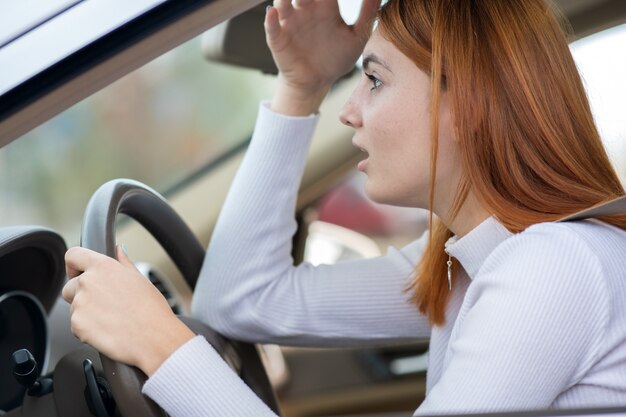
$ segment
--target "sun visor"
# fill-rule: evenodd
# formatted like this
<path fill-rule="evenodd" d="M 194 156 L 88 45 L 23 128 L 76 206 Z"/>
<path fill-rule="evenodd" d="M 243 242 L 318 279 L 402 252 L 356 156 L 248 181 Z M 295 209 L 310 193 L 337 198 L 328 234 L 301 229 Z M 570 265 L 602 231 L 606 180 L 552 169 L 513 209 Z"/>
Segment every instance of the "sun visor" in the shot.
<path fill-rule="evenodd" d="M 266 43 L 264 27 L 265 8 L 273 2 L 265 2 L 212 28 L 202 36 L 202 48 L 205 58 L 212 61 L 230 64 L 252 69 L 260 70 L 265 73 L 274 74 L 278 72 L 270 51 Z"/>
<path fill-rule="evenodd" d="M 64 281 L 65 273 L 64 255 L 67 248 L 64 240 L 60 235 L 49 229 L 36 226 L 13 226 L 0 228 L 0 294 L 10 291 L 24 291 L 30 293 L 40 301 L 47 313 L 49 313 L 57 299 Z"/>

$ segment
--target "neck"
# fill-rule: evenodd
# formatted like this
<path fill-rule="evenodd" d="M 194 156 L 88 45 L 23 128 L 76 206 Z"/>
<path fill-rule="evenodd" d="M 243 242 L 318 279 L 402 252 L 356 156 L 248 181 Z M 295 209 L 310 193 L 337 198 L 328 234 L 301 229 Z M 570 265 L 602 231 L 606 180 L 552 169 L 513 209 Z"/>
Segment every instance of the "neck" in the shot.
<path fill-rule="evenodd" d="M 438 216 L 452 233 L 460 238 L 465 235 L 485 220 L 492 215 L 478 202 L 478 201 L 473 192 L 470 192 L 458 213 L 454 218 L 450 218 L 450 216 Z M 441 212 L 449 213 L 451 205 L 451 203 Z"/>

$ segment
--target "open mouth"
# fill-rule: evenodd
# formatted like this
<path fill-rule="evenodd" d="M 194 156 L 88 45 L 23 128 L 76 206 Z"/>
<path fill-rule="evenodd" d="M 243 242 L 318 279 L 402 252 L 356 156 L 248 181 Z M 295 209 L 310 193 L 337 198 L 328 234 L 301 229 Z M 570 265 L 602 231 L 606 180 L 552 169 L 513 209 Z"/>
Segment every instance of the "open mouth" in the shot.
<path fill-rule="evenodd" d="M 369 153 L 364 148 L 358 147 L 363 154 L 365 155 L 365 159 L 362 160 L 358 163 L 357 168 L 359 171 L 363 171 L 364 172 L 366 170 L 369 158 Z"/>

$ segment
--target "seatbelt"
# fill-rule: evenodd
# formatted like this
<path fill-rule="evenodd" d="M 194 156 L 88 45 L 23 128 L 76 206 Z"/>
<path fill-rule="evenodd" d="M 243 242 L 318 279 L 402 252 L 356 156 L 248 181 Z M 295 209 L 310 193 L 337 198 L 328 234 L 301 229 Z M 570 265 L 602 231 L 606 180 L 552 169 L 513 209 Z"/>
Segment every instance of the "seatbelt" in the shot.
<path fill-rule="evenodd" d="M 626 214 L 626 196 L 622 196 L 605 203 L 601 203 L 560 219 L 556 222 L 561 222 L 585 219 L 588 218 L 621 214 Z"/>

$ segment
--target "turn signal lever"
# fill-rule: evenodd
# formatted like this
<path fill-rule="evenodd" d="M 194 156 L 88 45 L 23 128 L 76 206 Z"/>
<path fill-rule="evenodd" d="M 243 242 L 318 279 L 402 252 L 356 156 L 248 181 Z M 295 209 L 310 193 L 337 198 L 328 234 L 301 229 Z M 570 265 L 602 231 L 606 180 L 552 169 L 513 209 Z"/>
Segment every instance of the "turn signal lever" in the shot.
<path fill-rule="evenodd" d="M 89 410 L 94 417 L 108 417 L 114 414 L 115 408 L 115 402 L 114 402 L 110 387 L 106 379 L 97 376 L 92 361 L 86 358 L 83 362 L 83 367 L 86 383 L 84 394 Z"/>
<path fill-rule="evenodd" d="M 53 386 L 52 379 L 43 377 L 39 378 L 39 370 L 37 362 L 29 350 L 25 349 L 21 349 L 13 352 L 11 359 L 13 374 L 18 383 L 27 389 L 27 394 L 30 396 L 40 397 L 53 391 Z"/>

